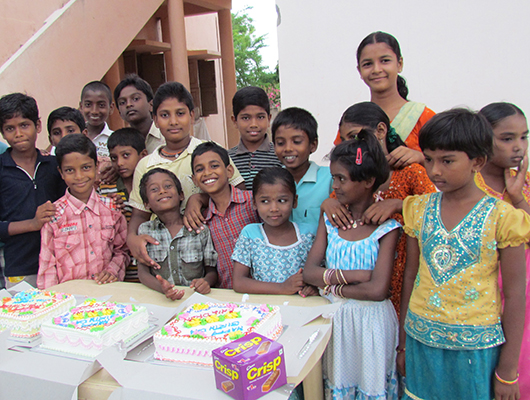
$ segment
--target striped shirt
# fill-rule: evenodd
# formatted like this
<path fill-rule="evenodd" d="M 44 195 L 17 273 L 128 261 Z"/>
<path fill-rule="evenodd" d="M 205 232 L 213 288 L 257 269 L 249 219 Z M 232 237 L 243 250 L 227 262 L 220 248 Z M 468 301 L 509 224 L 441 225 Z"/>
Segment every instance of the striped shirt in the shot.
<path fill-rule="evenodd" d="M 106 184 L 102 183 L 99 185 L 98 192 L 101 195 L 106 197 L 110 194 L 117 193 L 119 194 L 123 201 L 124 206 L 121 213 L 125 216 L 127 222 L 129 224 L 132 212 L 132 208 L 129 203 L 129 194 L 127 189 L 121 177 L 119 177 L 115 183 Z M 124 282 L 134 282 L 139 283 L 137 260 L 131 256 L 130 263 L 126 268 Z"/>
<path fill-rule="evenodd" d="M 281 163 L 277 157 L 274 150 L 274 145 L 270 141 L 266 134 L 263 142 L 255 152 L 250 152 L 240 139 L 239 144 L 228 151 L 230 157 L 233 161 L 239 171 L 245 182 L 245 186 L 247 190 L 252 190 L 252 184 L 255 177 L 261 169 L 269 167 L 282 167 Z"/>
<path fill-rule="evenodd" d="M 218 255 L 218 262 L 217 266 L 218 276 L 218 287 L 232 289 L 232 280 L 233 264 L 231 257 L 236 243 L 243 228 L 248 224 L 260 222 L 260 219 L 252 204 L 252 192 L 248 191 L 243 191 L 231 186 L 231 196 L 230 203 L 224 214 L 219 213 L 214 203 L 210 198 L 209 205 L 205 219 L 209 227 L 214 245 Z"/>

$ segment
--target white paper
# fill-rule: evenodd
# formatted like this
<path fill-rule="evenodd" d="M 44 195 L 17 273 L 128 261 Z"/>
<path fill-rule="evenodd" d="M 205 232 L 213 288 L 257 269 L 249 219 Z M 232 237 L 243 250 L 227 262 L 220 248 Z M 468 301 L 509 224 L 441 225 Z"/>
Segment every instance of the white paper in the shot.
<path fill-rule="evenodd" d="M 12 297 L 11 293 L 10 293 L 5 289 L 1 289 L 0 292 L 0 298 L 11 297 Z"/>
<path fill-rule="evenodd" d="M 21 281 L 21 282 L 13 286 L 8 290 L 11 292 L 19 292 L 28 290 L 35 289 L 33 286 L 28 283 L 24 281 Z"/>
<path fill-rule="evenodd" d="M 77 386 L 100 369 L 99 363 L 82 361 L 36 353 L 27 351 L 23 352 L 13 351 L 6 349 L 9 332 L 5 331 L 0 336 L 0 399 L 17 399 L 21 398 L 36 399 L 70 399 L 76 392 Z"/>
<path fill-rule="evenodd" d="M 114 348 L 109 348 L 98 356 L 98 361 L 118 382 L 123 387 L 118 389 L 108 398 L 115 400 L 123 399 L 130 400 L 154 398 L 158 399 L 199 399 L 224 400 L 228 398 L 226 394 L 216 388 L 213 368 L 182 366 L 176 368 L 148 363 L 135 362 L 123 360 L 122 356 Z M 287 386 L 286 388 L 281 388 L 262 397 L 265 400 L 285 399 L 289 397 L 291 388 Z"/>

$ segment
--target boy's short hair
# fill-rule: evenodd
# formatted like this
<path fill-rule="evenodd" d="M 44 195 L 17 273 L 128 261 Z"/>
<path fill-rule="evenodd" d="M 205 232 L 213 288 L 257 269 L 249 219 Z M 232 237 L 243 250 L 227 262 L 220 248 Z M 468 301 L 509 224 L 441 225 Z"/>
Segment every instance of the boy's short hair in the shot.
<path fill-rule="evenodd" d="M 241 89 L 236 92 L 232 100 L 233 112 L 234 117 L 237 119 L 238 114 L 247 106 L 257 106 L 262 108 L 266 111 L 267 115 L 270 115 L 270 104 L 269 99 L 266 92 L 260 87 L 249 86 Z"/>
<path fill-rule="evenodd" d="M 117 103 L 122 91 L 125 87 L 132 86 L 145 94 L 148 102 L 153 100 L 154 94 L 151 86 L 148 82 L 141 78 L 136 74 L 129 74 L 124 77 L 116 87 L 114 91 L 114 99 L 116 103 Z"/>
<path fill-rule="evenodd" d="M 419 145 L 422 151 L 427 150 L 464 151 L 468 156 L 470 160 L 481 156 L 488 157 L 493 154 L 493 132 L 491 127 L 485 117 L 480 114 L 464 108 L 457 108 L 439 113 L 432 117 L 421 129 L 419 133 Z"/>
<path fill-rule="evenodd" d="M 117 130 L 112 133 L 108 139 L 107 146 L 109 151 L 113 150 L 117 146 L 129 146 L 134 148 L 139 154 L 146 149 L 144 136 L 137 129 L 130 127 L 126 127 Z"/>
<path fill-rule="evenodd" d="M 59 168 L 61 168 L 64 156 L 71 153 L 79 153 L 84 155 L 88 155 L 97 165 L 97 150 L 94 144 L 86 135 L 82 134 L 73 134 L 65 136 L 61 139 L 56 148 L 56 158 Z"/>
<path fill-rule="evenodd" d="M 85 85 L 82 90 L 81 95 L 81 101 L 82 101 L 87 91 L 95 91 L 93 92 L 99 91 L 103 92 L 107 97 L 109 101 L 109 104 L 113 103 L 112 102 L 112 95 L 110 87 L 105 83 L 100 81 L 92 81 Z"/>
<path fill-rule="evenodd" d="M 225 149 L 216 143 L 212 141 L 208 141 L 200 144 L 194 150 L 192 154 L 191 162 L 192 172 L 194 175 L 194 161 L 196 157 L 201 155 L 207 152 L 213 152 L 219 155 L 226 168 L 230 163 L 230 158 L 226 149 Z"/>
<path fill-rule="evenodd" d="M 50 113 L 48 118 L 47 125 L 48 132 L 50 135 L 54 123 L 58 120 L 65 121 L 71 121 L 75 123 L 79 128 L 82 133 L 86 128 L 86 123 L 84 118 L 81 112 L 77 109 L 68 106 L 64 106 L 55 110 Z"/>
<path fill-rule="evenodd" d="M 6 121 L 17 116 L 31 120 L 36 125 L 39 120 L 39 112 L 37 104 L 34 98 L 22 93 L 11 93 L 0 98 L 0 130 L 3 134 L 3 127 Z"/>
<path fill-rule="evenodd" d="M 311 113 L 304 109 L 296 107 L 290 107 L 280 112 L 275 118 L 271 127 L 273 142 L 275 142 L 275 136 L 277 129 L 283 126 L 285 127 L 303 131 L 307 134 L 310 143 L 314 143 L 318 138 L 317 130 L 318 128 L 318 123 Z"/>
<path fill-rule="evenodd" d="M 191 94 L 181 83 L 177 82 L 166 82 L 159 87 L 154 96 L 153 101 L 153 114 L 157 115 L 156 114 L 159 107 L 162 102 L 169 98 L 175 98 L 180 102 L 185 104 L 188 108 L 191 113 L 194 109 L 193 99 Z"/>
<path fill-rule="evenodd" d="M 175 184 L 178 193 L 181 194 L 183 193 L 182 187 L 180 182 L 176 175 L 171 171 L 158 167 L 150 170 L 143 175 L 140 181 L 139 186 L 139 192 L 142 200 L 144 204 L 148 204 L 147 191 L 147 183 L 150 177 L 156 173 L 163 173 L 167 175 L 172 179 Z"/>

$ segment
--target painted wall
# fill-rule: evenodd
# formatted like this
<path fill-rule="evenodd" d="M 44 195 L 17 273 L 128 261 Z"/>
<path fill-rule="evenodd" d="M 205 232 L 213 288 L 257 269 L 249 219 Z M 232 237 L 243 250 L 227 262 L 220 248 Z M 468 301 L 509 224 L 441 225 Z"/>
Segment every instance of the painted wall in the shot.
<path fill-rule="evenodd" d="M 187 50 L 207 50 L 219 53 L 221 52 L 220 45 L 218 13 L 211 13 L 195 16 L 189 16 L 185 17 Z M 216 142 L 226 146 L 228 142 L 225 117 L 224 93 L 222 77 L 221 60 L 216 58 L 215 63 L 215 67 L 217 94 L 217 105 L 218 113 L 210 115 L 204 118 L 210 137 Z"/>
<path fill-rule="evenodd" d="M 288 0 L 275 0 L 280 12 L 281 23 L 278 27 L 278 37 L 282 107 L 299 106 L 308 109 L 318 119 L 320 140 L 319 148 L 312 158 L 318 162 L 330 151 L 341 114 L 349 106 L 357 102 L 369 100 L 369 90 L 359 77 L 356 67 L 356 49 L 361 40 L 371 32 L 379 30 L 393 34 L 399 40 L 404 60 L 403 76 L 407 79 L 410 100 L 423 102 L 437 112 L 460 105 L 478 109 L 491 102 L 498 101 L 514 102 L 530 115 L 530 80 L 527 75 L 530 58 L 527 43 L 530 36 L 530 3 L 513 0 L 498 1 L 494 0 L 449 0 L 436 2 L 421 0 L 337 1 L 324 3 L 320 0 L 306 0 L 302 3 Z"/>

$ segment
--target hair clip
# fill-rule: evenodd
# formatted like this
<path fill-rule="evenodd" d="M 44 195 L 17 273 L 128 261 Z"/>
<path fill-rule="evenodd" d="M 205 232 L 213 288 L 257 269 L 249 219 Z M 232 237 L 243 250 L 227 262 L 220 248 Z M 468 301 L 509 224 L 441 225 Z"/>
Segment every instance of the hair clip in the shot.
<path fill-rule="evenodd" d="M 357 149 L 356 162 L 355 160 L 356 165 L 361 165 L 362 163 L 362 149 L 360 147 Z"/>

